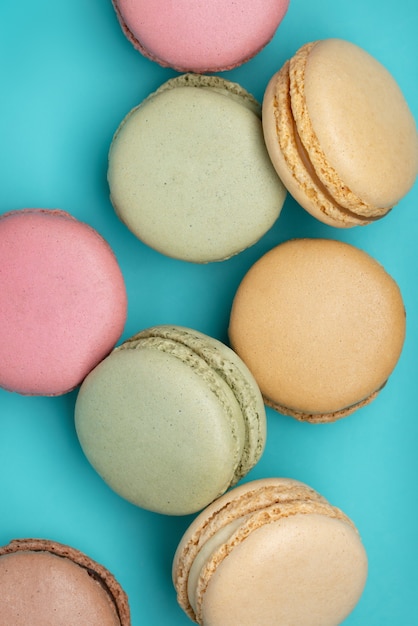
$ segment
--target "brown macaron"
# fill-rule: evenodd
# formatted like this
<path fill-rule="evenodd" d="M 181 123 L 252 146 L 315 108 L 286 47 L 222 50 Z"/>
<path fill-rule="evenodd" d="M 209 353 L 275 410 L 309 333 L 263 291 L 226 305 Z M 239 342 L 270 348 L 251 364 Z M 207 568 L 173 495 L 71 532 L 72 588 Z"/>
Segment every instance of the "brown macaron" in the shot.
<path fill-rule="evenodd" d="M 107 569 L 76 549 L 53 541 L 42 539 L 17 539 L 0 548 L 0 623 L 12 626 L 79 626 L 83 624 L 90 626 L 131 626 L 130 611 L 127 596 L 116 579 Z"/>
<path fill-rule="evenodd" d="M 280 412 L 313 423 L 334 421 L 351 413 L 373 400 L 385 384 L 400 356 L 405 339 L 406 323 L 404 304 L 398 285 L 379 263 L 365 252 L 347 243 L 325 239 L 294 239 L 275 247 L 258 260 L 245 275 L 235 295 L 230 316 L 229 334 L 231 345 L 248 367 L 259 385 L 266 404 Z"/>
<path fill-rule="evenodd" d="M 178 546 L 173 563 L 173 580 L 179 604 L 191 619 L 203 626 L 278 626 L 284 624 L 302 626 L 338 626 L 354 608 L 362 594 L 367 576 L 367 555 L 355 525 L 348 516 L 307 485 L 295 480 L 283 478 L 264 478 L 244 484 L 229 491 L 199 514 L 185 532 Z"/>
<path fill-rule="evenodd" d="M 270 80 L 263 98 L 263 130 L 269 155 L 278 174 L 290 193 L 304 209 L 321 221 L 329 225 L 342 228 L 367 224 L 382 217 L 407 194 L 413 185 L 418 171 L 418 138 L 414 118 L 396 81 L 383 65 L 363 49 L 347 41 L 339 39 L 326 39 L 305 44 Z"/>

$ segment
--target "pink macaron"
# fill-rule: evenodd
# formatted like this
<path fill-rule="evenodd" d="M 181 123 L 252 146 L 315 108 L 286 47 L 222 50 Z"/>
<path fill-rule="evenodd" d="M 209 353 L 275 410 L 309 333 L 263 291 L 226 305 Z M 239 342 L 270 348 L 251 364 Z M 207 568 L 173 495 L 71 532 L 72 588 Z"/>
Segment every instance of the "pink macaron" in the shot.
<path fill-rule="evenodd" d="M 26 395 L 60 395 L 74 389 L 85 377 L 112 349 L 122 333 L 126 319 L 127 299 L 123 276 L 115 256 L 107 242 L 90 226 L 59 210 L 25 209 L 8 212 L 0 217 L 0 387 Z"/>
<path fill-rule="evenodd" d="M 173 2 L 166 0 L 112 0 L 115 10 L 124 33 L 134 47 L 147 57 L 163 66 L 167 66 L 182 72 L 191 71 L 197 73 L 215 72 L 229 70 L 242 64 L 256 55 L 273 37 L 288 9 L 289 0 L 242 0 L 238 2 L 231 0 L 196 0 L 192 3 L 188 0 L 179 0 Z"/>

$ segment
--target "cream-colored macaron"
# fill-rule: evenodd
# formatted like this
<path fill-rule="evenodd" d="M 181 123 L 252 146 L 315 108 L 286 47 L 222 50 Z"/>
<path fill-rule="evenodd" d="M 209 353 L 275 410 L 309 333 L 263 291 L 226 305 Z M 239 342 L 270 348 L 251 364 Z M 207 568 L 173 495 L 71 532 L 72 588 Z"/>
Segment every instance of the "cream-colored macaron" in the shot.
<path fill-rule="evenodd" d="M 276 626 L 286 625 L 309 626 L 338 626 L 354 608 L 362 594 L 367 576 L 367 555 L 355 525 L 341 510 L 333 506 L 317 492 L 299 481 L 282 478 L 265 478 L 244 484 L 230 491 L 209 506 L 189 526 L 179 544 L 173 562 L 173 578 L 179 604 L 191 619 L 203 626 Z"/>
<path fill-rule="evenodd" d="M 348 415 L 374 399 L 392 372 L 400 356 L 405 337 L 406 321 L 402 295 L 396 282 L 375 259 L 365 252 L 347 243 L 324 239 L 294 239 L 275 247 L 258 260 L 245 275 L 235 295 L 230 316 L 229 333 L 231 345 L 246 364 L 258 383 L 266 403 L 280 412 L 309 422 L 329 422 Z"/>
<path fill-rule="evenodd" d="M 396 81 L 383 65 L 363 49 L 347 41 L 339 39 L 327 39 L 306 44 L 270 79 L 263 100 L 263 129 L 269 154 L 278 174 L 291 194 L 303 208 L 321 221 L 329 225 L 341 228 L 367 224 L 382 217 L 406 195 L 413 185 L 418 171 L 418 138 L 414 118 Z"/>
<path fill-rule="evenodd" d="M 265 146 L 261 120 L 261 106 L 250 93 L 238 84 L 216 76 L 186 74 L 170 79 L 129 113 L 121 123 L 114 136 L 109 153 L 108 179 L 112 204 L 118 216 L 141 241 L 165 255 L 190 262 L 201 263 L 224 260 L 255 244 L 272 226 L 279 216 L 287 192 L 277 176 Z"/>

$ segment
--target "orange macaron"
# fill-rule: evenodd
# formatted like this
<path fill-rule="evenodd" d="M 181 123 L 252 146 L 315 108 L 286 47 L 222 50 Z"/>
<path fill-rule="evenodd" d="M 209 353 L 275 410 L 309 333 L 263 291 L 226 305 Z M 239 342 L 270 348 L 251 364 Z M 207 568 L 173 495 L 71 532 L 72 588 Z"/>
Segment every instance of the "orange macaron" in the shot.
<path fill-rule="evenodd" d="M 348 415 L 373 400 L 385 384 L 399 359 L 405 338 L 406 318 L 402 295 L 395 281 L 378 262 L 365 252 L 347 243 L 325 239 L 294 239 L 281 244 L 268 252 L 253 265 L 241 281 L 233 301 L 229 327 L 231 345 L 249 368 L 259 385 L 266 403 L 278 411 L 308 422 L 329 422 Z"/>

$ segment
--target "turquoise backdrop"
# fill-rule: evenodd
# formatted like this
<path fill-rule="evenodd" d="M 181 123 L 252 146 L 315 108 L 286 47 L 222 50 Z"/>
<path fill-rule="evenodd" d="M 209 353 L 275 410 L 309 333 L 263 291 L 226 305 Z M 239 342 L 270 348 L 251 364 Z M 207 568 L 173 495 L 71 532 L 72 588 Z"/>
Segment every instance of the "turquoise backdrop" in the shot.
<path fill-rule="evenodd" d="M 294 236 L 339 238 L 362 248 L 378 259 L 399 283 L 407 310 L 407 338 L 400 361 L 385 389 L 371 405 L 335 424 L 316 426 L 301 423 L 268 410 L 268 440 L 263 458 L 247 479 L 269 476 L 288 476 L 307 482 L 352 517 L 359 529 L 369 556 L 369 579 L 360 603 L 345 622 L 346 626 L 415 626 L 418 622 L 418 454 L 418 415 L 416 395 L 418 384 L 418 185 L 412 190 L 386 218 L 368 227 L 340 231 L 316 222 L 288 196 L 280 219 L 256 246 L 227 261 L 201 266 L 166 258 L 139 242 L 117 218 L 109 201 L 106 179 L 107 153 L 113 134 L 125 113 L 175 73 L 141 57 L 124 38 L 109 0 L 22 0 L 18 2 L 0 0 L 0 212 L 27 207 L 62 208 L 96 228 L 112 245 L 125 277 L 130 302 L 123 339 L 154 323 L 173 323 L 191 327 L 226 341 L 229 312 L 234 292 L 249 266 L 271 247 Z M 25 397 L 0 390 L 0 545 L 19 537 L 45 537 L 73 545 L 107 566 L 117 576 L 129 595 L 133 626 L 186 626 L 191 623 L 177 605 L 171 581 L 171 562 L 177 543 L 193 517 L 169 518 L 138 509 L 111 492 L 89 465 L 78 446 L 72 415 L 77 391 L 57 398 Z M 413 112 L 418 120 L 418 5 L 415 0 L 354 0 L 350 2 L 293 0 L 287 14 L 272 42 L 253 60 L 224 76 L 240 83 L 261 100 L 269 78 L 302 44 L 319 38 L 340 37 L 359 44 L 379 59 L 397 79 Z"/>

